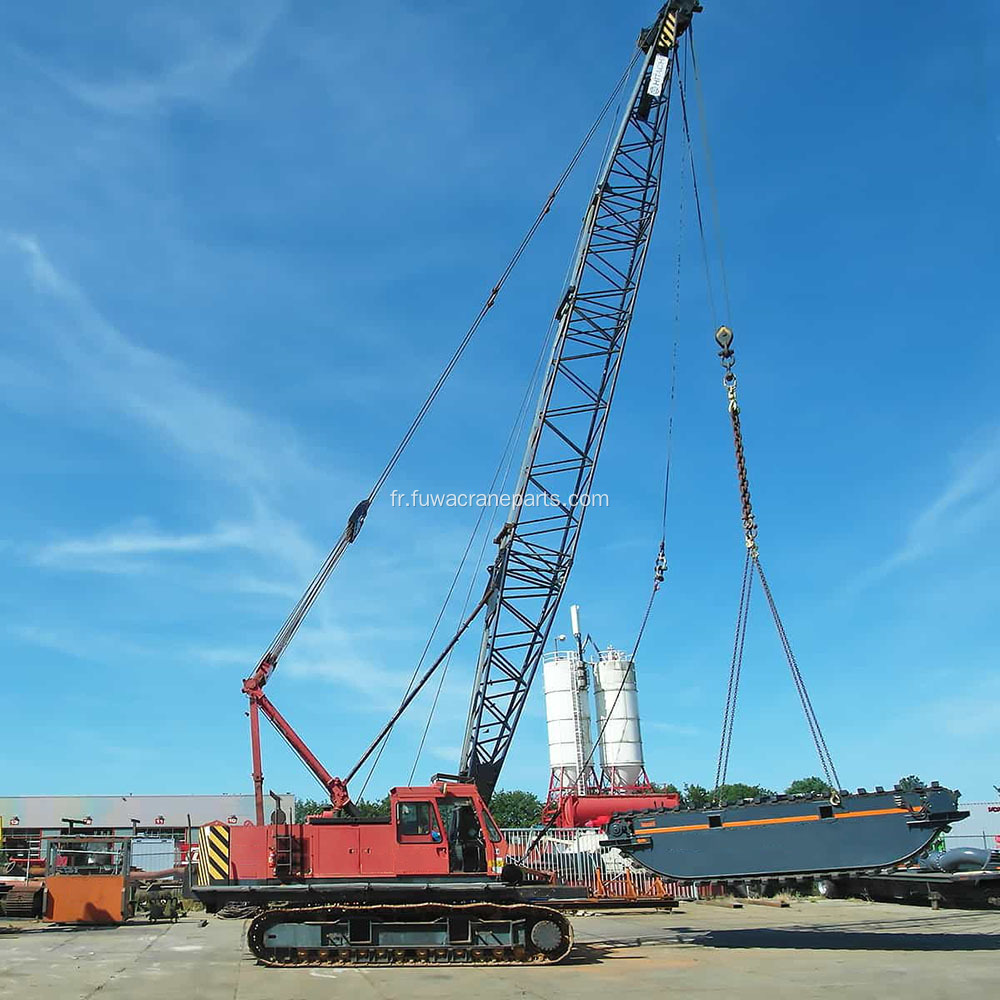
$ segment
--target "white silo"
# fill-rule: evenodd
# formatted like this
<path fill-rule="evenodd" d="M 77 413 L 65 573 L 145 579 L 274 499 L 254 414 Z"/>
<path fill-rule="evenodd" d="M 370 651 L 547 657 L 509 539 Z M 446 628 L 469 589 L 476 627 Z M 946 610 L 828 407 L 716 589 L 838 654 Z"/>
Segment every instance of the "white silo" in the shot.
<path fill-rule="evenodd" d="M 551 773 L 550 794 L 566 791 L 584 793 L 594 785 L 592 766 L 588 761 L 592 746 L 587 667 L 577 650 L 556 650 L 543 656 L 543 673 Z"/>
<path fill-rule="evenodd" d="M 599 750 L 601 769 L 601 785 L 613 790 L 648 787 L 649 781 L 645 772 L 640 728 L 635 668 L 627 653 L 610 647 L 600 652 L 598 660 L 594 664 L 595 698 L 600 736 Z"/>

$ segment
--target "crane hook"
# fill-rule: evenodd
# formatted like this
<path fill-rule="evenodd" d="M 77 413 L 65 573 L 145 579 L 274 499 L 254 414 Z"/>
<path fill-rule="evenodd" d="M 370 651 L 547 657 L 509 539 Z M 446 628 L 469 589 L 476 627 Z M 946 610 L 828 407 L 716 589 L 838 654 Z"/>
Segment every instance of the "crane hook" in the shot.
<path fill-rule="evenodd" d="M 715 335 L 716 341 L 721 349 L 720 354 L 721 357 L 727 357 L 732 354 L 731 347 L 733 339 L 733 331 L 728 327 L 724 325 L 718 328 Z"/>

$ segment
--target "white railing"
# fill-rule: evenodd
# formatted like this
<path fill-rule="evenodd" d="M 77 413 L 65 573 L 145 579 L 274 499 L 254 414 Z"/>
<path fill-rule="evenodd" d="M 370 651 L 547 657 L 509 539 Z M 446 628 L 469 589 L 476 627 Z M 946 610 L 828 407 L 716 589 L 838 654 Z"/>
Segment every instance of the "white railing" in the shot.
<path fill-rule="evenodd" d="M 553 828 L 545 833 L 529 855 L 524 855 L 538 833 L 537 829 L 504 829 L 511 857 L 522 860 L 524 866 L 552 872 L 560 884 L 584 887 L 595 897 L 624 898 L 672 896 L 679 899 L 697 899 L 701 895 L 698 884 L 667 882 L 615 848 L 600 847 L 600 841 L 606 836 L 602 831 L 590 828 L 562 829 Z"/>

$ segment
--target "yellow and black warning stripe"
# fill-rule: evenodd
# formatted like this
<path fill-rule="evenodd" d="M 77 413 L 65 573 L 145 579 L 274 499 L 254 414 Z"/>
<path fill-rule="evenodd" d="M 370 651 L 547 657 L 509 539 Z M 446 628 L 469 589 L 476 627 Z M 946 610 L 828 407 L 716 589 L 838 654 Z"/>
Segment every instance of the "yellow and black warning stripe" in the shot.
<path fill-rule="evenodd" d="M 675 11 L 671 11 L 667 15 L 660 32 L 657 46 L 659 51 L 665 52 L 674 46 L 676 40 L 677 26 L 677 16 Z"/>
<path fill-rule="evenodd" d="M 201 884 L 208 884 L 215 882 L 228 881 L 230 876 L 230 828 L 223 824 L 211 824 L 201 827 L 199 849 L 199 876 Z"/>

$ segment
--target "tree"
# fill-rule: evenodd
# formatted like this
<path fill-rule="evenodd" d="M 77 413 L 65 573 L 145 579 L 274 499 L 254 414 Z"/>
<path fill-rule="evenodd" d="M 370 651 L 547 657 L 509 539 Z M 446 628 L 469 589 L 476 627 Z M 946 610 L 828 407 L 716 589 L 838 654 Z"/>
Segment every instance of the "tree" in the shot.
<path fill-rule="evenodd" d="M 706 807 L 710 804 L 711 798 L 711 794 L 708 789 L 696 784 L 690 784 L 684 783 L 681 801 L 682 808 L 701 809 Z"/>
<path fill-rule="evenodd" d="M 753 785 L 742 783 L 732 783 L 719 786 L 716 801 L 723 803 L 728 802 L 738 802 L 747 798 L 767 797 L 772 796 L 774 792 L 760 785 Z"/>
<path fill-rule="evenodd" d="M 355 804 L 360 816 L 368 818 L 381 817 L 386 817 L 390 816 L 390 803 L 389 796 L 387 795 L 378 800 L 367 800 L 363 798 L 359 799 Z"/>
<path fill-rule="evenodd" d="M 317 814 L 330 807 L 330 803 L 323 803 L 313 799 L 296 797 L 295 808 L 294 823 L 303 823 L 308 816 Z"/>
<path fill-rule="evenodd" d="M 816 776 L 811 776 L 794 780 L 786 789 L 786 794 L 809 794 L 813 793 L 826 795 L 830 794 L 833 790 L 829 784 L 822 779 Z"/>
<path fill-rule="evenodd" d="M 489 808 L 498 826 L 505 829 L 529 827 L 539 823 L 543 805 L 541 801 L 535 794 L 521 790 L 499 790 L 494 792 L 489 804 Z"/>
<path fill-rule="evenodd" d="M 651 788 L 654 793 L 675 794 L 679 795 L 683 802 L 683 797 L 676 785 L 672 783 L 660 784 L 656 783 L 652 783 Z"/>
<path fill-rule="evenodd" d="M 924 783 L 919 776 L 913 774 L 900 778 L 898 783 L 902 791 L 909 791 L 917 787 L 924 787 Z"/>
<path fill-rule="evenodd" d="M 296 798 L 294 822 L 301 823 L 305 822 L 308 816 L 319 814 L 332 808 L 330 801 L 323 802 L 308 798 L 300 799 Z M 371 817 L 388 816 L 390 811 L 388 794 L 383 799 L 371 801 L 361 798 L 354 805 L 362 817 Z"/>

